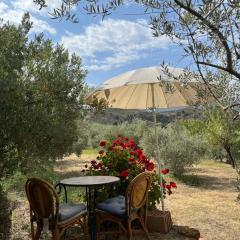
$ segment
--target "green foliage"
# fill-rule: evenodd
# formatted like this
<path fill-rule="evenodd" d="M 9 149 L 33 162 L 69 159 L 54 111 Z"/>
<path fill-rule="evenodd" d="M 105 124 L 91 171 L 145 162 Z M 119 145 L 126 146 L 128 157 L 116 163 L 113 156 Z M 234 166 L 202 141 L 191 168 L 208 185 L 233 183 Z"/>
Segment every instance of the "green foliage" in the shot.
<path fill-rule="evenodd" d="M 236 130 L 239 129 L 239 125 L 238 121 L 233 121 L 232 117 L 228 112 L 224 112 L 224 111 L 218 108 L 210 108 L 205 111 L 205 127 L 206 129 L 205 134 L 209 144 L 214 145 L 221 145 L 219 146 L 230 145 L 235 144 L 236 134 Z"/>
<path fill-rule="evenodd" d="M 0 181 L 0 186 L 2 186 L 4 192 L 7 192 L 12 191 L 17 192 L 21 194 L 25 191 L 24 189 L 25 183 L 28 177 L 39 177 L 51 183 L 52 184 L 54 184 L 58 182 L 58 178 L 56 174 L 54 173 L 53 168 L 53 164 L 48 163 L 50 164 L 46 164 L 42 166 L 37 166 L 27 173 L 24 173 L 19 170 L 15 170 L 12 174 L 1 178 Z"/>
<path fill-rule="evenodd" d="M 29 15 L 25 15 L 22 24 L 18 27 L 8 24 L 4 24 L 0 25 L 0 132 L 0 159 L 1 175 L 8 174 L 18 168 L 25 173 L 35 165 L 40 165 L 50 160 L 54 160 L 61 157 L 65 154 L 72 152 L 73 143 L 78 141 L 76 120 L 80 117 L 83 99 L 83 79 L 86 73 L 82 68 L 81 59 L 75 55 L 69 55 L 68 51 L 58 44 L 55 47 L 50 39 L 44 39 L 43 35 L 36 36 L 33 40 L 29 40 L 27 35 L 31 26 Z"/>
<path fill-rule="evenodd" d="M 169 125 L 165 128 L 158 127 L 157 132 L 159 140 L 159 145 L 160 157 L 167 166 L 172 170 L 175 175 L 181 175 L 184 171 L 186 167 L 190 166 L 194 163 L 198 162 L 204 155 L 206 150 L 206 147 L 201 137 L 192 135 L 183 127 L 177 123 Z M 155 156 L 156 147 L 155 140 L 154 129 L 149 129 L 149 131 L 145 133 L 142 139 L 141 144 L 146 151 L 150 156 Z"/>
<path fill-rule="evenodd" d="M 76 140 L 73 144 L 73 152 L 74 152 L 78 155 L 80 155 L 84 149 L 88 147 L 88 140 L 89 132 L 88 130 L 89 126 L 86 120 L 78 120 L 77 123 L 77 127 L 76 131 L 77 135 L 77 142 Z"/>
<path fill-rule="evenodd" d="M 111 136 L 110 140 L 106 141 L 101 139 L 100 144 L 101 148 L 96 162 L 95 160 L 91 161 L 91 166 L 88 167 L 86 174 L 89 175 L 104 175 L 117 176 L 121 179 L 116 188 L 114 192 L 117 195 L 125 195 L 125 192 L 128 185 L 136 176 L 142 172 L 148 171 L 148 172 L 152 173 L 153 178 L 151 190 L 149 194 L 149 208 L 155 208 L 161 196 L 161 193 L 159 183 L 159 176 L 156 174 L 154 162 L 151 161 L 137 145 L 134 139 L 130 139 L 127 137 L 118 136 L 118 138 Z M 107 186 L 106 188 L 101 190 L 101 191 L 98 195 L 100 201 L 106 198 L 107 195 L 110 195 L 106 192 L 112 191 Z M 165 197 L 167 191 L 170 195 L 171 191 L 171 185 L 168 186 L 166 191 L 165 187 L 166 180 L 163 180 L 164 186 L 163 192 Z"/>
<path fill-rule="evenodd" d="M 239 146 L 240 142 L 238 136 L 240 129 L 240 125 L 239 121 L 235 121 L 230 113 L 218 108 L 210 108 L 205 111 L 205 116 L 204 120 L 206 132 L 205 130 L 205 136 L 208 144 L 213 150 L 217 148 L 221 150 L 222 148 L 226 152 L 228 163 L 232 164 L 233 167 L 236 167 L 236 161 L 239 157 Z"/>
<path fill-rule="evenodd" d="M 144 133 L 148 128 L 146 122 L 142 120 L 138 119 L 134 119 L 131 123 L 125 122 L 122 123 L 118 125 L 108 125 L 90 122 L 88 125 L 88 147 L 91 148 L 97 148 L 99 144 L 99 140 L 102 139 L 107 139 L 111 136 L 115 136 L 119 134 L 122 135 L 129 136 L 129 138 L 134 138 L 137 143 L 139 142 L 139 141 L 142 137 Z"/>

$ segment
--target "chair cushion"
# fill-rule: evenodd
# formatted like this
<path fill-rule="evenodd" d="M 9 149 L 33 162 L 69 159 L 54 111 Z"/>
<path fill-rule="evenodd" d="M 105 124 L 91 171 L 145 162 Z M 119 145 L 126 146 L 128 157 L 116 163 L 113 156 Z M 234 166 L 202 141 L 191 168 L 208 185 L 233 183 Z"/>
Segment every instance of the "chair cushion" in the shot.
<path fill-rule="evenodd" d="M 120 195 L 119 196 L 111 198 L 108 199 L 96 205 L 96 209 L 109 213 L 115 215 L 119 217 L 124 217 L 126 215 L 125 198 L 124 196 Z"/>
<path fill-rule="evenodd" d="M 64 221 L 68 219 L 77 215 L 85 213 L 87 209 L 86 208 L 85 204 L 81 203 L 82 204 L 67 203 L 63 203 L 59 205 L 59 213 L 58 220 L 60 221 Z"/>

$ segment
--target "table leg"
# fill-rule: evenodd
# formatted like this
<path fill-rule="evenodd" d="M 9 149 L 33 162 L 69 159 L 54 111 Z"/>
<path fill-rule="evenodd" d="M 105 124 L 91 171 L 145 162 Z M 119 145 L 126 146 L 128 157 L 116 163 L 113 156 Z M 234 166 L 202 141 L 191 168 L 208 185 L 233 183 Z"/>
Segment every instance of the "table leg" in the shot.
<path fill-rule="evenodd" d="M 96 189 L 93 187 L 91 186 L 86 188 L 87 201 L 88 215 L 88 221 L 89 239 L 91 240 L 95 240 L 95 214 L 96 196 Z"/>

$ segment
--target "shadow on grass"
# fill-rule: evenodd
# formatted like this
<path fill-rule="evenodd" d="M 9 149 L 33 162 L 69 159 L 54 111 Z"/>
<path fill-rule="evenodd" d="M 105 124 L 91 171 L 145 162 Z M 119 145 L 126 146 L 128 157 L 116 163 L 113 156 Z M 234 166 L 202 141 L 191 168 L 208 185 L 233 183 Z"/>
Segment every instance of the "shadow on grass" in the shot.
<path fill-rule="evenodd" d="M 233 189 L 237 181 L 234 179 L 230 179 L 225 177 L 213 176 L 202 175 L 188 174 L 185 174 L 181 175 L 175 176 L 176 179 L 181 182 L 189 186 L 200 188 L 202 189 L 217 190 L 232 191 L 232 187 Z"/>
<path fill-rule="evenodd" d="M 201 177 L 197 175 L 189 174 L 182 174 L 184 175 L 179 175 L 175 176 L 176 179 L 187 185 L 192 186 L 200 187 L 201 186 L 202 188 L 203 184 L 203 181 Z"/>
<path fill-rule="evenodd" d="M 6 196 L 6 194 L 2 189 L 0 184 L 0 240 L 3 240 L 10 239 L 11 218 L 10 204 L 9 201 Z"/>

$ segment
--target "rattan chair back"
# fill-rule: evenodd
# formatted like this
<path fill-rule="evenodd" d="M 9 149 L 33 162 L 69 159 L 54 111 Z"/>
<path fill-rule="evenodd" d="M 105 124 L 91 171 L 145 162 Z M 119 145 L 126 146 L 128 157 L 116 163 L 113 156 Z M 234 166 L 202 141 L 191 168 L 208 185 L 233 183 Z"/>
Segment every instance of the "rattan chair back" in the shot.
<path fill-rule="evenodd" d="M 26 183 L 25 188 L 28 200 L 30 204 L 30 207 L 34 214 L 38 219 L 42 219 L 51 217 L 53 221 L 55 219 L 53 218 L 57 215 L 59 207 L 59 202 L 57 194 L 52 186 L 50 185 L 46 182 L 40 179 L 36 178 L 29 178 Z"/>
<path fill-rule="evenodd" d="M 125 195 L 126 201 L 127 213 L 130 214 L 131 210 L 134 209 L 134 210 L 139 209 L 146 205 L 147 204 L 148 192 L 150 188 L 151 184 L 151 174 L 147 172 L 144 172 L 140 174 L 133 179 L 128 186 L 126 192 L 126 197 Z"/>

